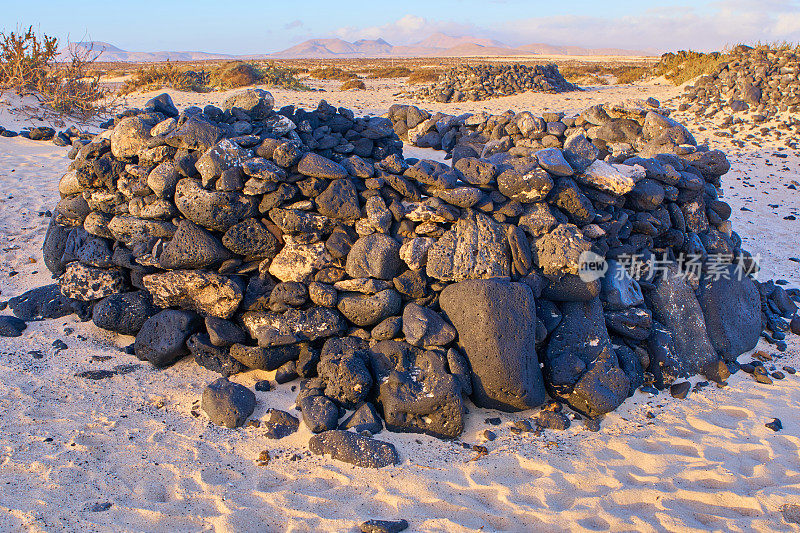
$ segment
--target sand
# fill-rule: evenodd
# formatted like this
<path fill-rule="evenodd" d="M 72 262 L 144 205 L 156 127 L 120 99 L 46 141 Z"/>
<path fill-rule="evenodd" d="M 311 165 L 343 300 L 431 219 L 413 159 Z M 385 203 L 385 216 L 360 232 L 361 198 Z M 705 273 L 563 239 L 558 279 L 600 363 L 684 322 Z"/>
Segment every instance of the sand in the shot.
<path fill-rule="evenodd" d="M 800 505 L 800 383 L 795 375 L 762 386 L 740 371 L 724 389 L 710 385 L 682 400 L 637 393 L 603 421 L 600 433 L 588 432 L 578 420 L 565 432 L 510 434 L 509 423 L 537 413 L 505 414 L 469 406 L 468 424 L 459 443 L 424 436 L 383 432 L 377 437 L 397 445 L 402 464 L 378 470 L 363 469 L 309 454 L 306 447 L 310 433 L 302 424 L 299 432 L 278 442 L 266 438 L 258 427 L 229 430 L 211 425 L 198 406 L 202 388 L 217 376 L 187 358 L 168 369 L 156 370 L 122 351 L 134 338 L 104 332 L 73 317 L 30 324 L 21 338 L 0 340 L 0 531 L 353 531 L 367 518 L 406 518 L 414 531 L 565 531 L 588 530 L 639 531 L 785 531 L 799 528 L 790 505 Z M 725 196 L 733 207 L 733 224 L 753 253 L 763 256 L 765 277 L 781 277 L 800 287 L 798 264 L 787 259 L 800 256 L 799 222 L 782 218 L 800 210 L 800 196 L 785 187 L 800 175 L 800 154 L 786 149 L 787 159 L 773 157 L 783 140 L 764 138 L 761 147 L 734 148 L 727 139 L 714 136 L 714 124 L 689 124 L 690 129 L 728 152 L 734 167 L 724 179 Z M 20 138 L 0 138 L 0 299 L 52 282 L 40 254 L 48 218 L 39 215 L 56 204 L 58 181 L 69 162 L 64 148 Z M 653 84 L 641 86 L 599 87 L 578 95 L 522 95 L 473 104 L 429 104 L 424 107 L 446 111 L 580 109 L 594 103 L 651 95 L 665 100 L 681 92 L 672 86 Z M 354 93 L 293 93 L 275 90 L 276 105 L 317 102 L 318 98 L 365 113 L 382 113 L 396 100 L 397 83 L 368 79 L 371 90 Z M 289 384 L 257 394 L 256 421 L 271 407 L 291 410 L 295 394 Z M 179 106 L 223 101 L 225 93 L 197 95 L 170 92 Z M 800 341 L 790 335 L 788 350 L 775 365 L 800 367 Z M 74 376 L 77 371 L 118 368 L 118 375 L 98 382 Z M 0 125 L 18 129 L 23 122 L 0 103 Z M 249 387 L 272 373 L 253 371 L 232 378 Z M 485 444 L 490 453 L 479 458 L 460 443 Z M 779 417 L 785 428 L 776 434 L 763 424 Z M 484 443 L 480 435 L 487 428 L 498 433 L 498 440 Z M 128 97 L 129 105 L 142 105 L 153 93 Z M 263 449 L 272 457 L 266 467 L 255 464 Z M 56 353 L 53 342 L 61 338 L 69 347 Z M 500 416 L 501 426 L 486 425 L 485 418 Z M 758 348 L 776 353 L 763 342 Z"/>

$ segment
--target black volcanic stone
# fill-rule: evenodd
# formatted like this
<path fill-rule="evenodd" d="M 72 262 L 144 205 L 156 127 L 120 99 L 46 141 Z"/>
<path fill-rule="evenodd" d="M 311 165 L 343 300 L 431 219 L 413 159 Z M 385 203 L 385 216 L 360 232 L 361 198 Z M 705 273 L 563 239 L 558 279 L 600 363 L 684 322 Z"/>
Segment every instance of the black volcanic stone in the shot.
<path fill-rule="evenodd" d="M 201 406 L 214 424 L 231 428 L 242 426 L 254 410 L 256 402 L 255 394 L 247 388 L 239 384 L 230 382 L 227 378 L 222 377 L 208 385 L 203 392 Z"/>
<path fill-rule="evenodd" d="M 23 320 L 13 316 L 0 316 L 0 336 L 5 337 L 17 337 L 21 336 L 23 331 L 26 329 L 27 325 Z"/>
<path fill-rule="evenodd" d="M 670 388 L 670 392 L 672 397 L 679 399 L 685 399 L 688 395 L 691 389 L 691 382 L 685 381 L 673 384 Z"/>
<path fill-rule="evenodd" d="M 158 312 L 159 308 L 153 305 L 152 299 L 146 291 L 137 291 L 126 293 L 116 294 L 106 297 L 94 305 L 92 313 L 93 322 L 98 327 L 126 335 L 135 335 L 139 332 L 146 320 Z"/>
<path fill-rule="evenodd" d="M 134 345 L 136 356 L 141 360 L 147 360 L 157 367 L 169 366 L 178 359 L 189 353 L 185 343 L 188 339 L 199 327 L 201 323 L 200 317 L 193 312 L 168 309 L 159 312 L 146 320 L 136 336 Z"/>
<path fill-rule="evenodd" d="M 528 409 L 539 405 L 545 400 L 545 391 L 535 347 L 535 303 L 532 292 L 527 285 L 497 280 L 466 280 L 447 286 L 441 293 L 439 302 L 443 312 L 455 327 L 473 373 L 473 399 L 478 406 L 512 411 Z"/>
<path fill-rule="evenodd" d="M 312 436 L 309 442 L 309 448 L 312 453 L 319 455 L 329 455 L 334 459 L 365 468 L 379 468 L 399 463 L 399 457 L 395 448 L 392 444 L 342 430 L 331 430 Z"/>

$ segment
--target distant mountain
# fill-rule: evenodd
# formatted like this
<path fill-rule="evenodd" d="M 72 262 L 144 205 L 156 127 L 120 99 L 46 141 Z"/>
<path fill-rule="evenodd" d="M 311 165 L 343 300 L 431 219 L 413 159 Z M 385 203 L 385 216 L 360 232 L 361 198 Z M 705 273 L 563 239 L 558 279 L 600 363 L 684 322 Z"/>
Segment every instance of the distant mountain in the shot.
<path fill-rule="evenodd" d="M 97 41 L 70 43 L 71 48 L 99 54 L 98 61 L 117 62 L 145 62 L 256 59 L 309 59 L 415 57 L 506 57 L 531 55 L 608 56 L 656 55 L 655 51 L 626 50 L 613 48 L 592 49 L 573 46 L 557 46 L 545 44 L 532 44 L 514 48 L 493 39 L 465 36 L 454 37 L 441 33 L 435 33 L 420 41 L 406 46 L 395 46 L 380 38 L 372 40 L 365 39 L 349 42 L 339 38 L 311 39 L 281 51 L 270 54 L 256 54 L 242 55 L 220 54 L 197 51 L 178 51 L 134 52 L 121 49 L 107 42 Z M 61 50 L 59 61 L 69 61 L 69 50 Z"/>
<path fill-rule="evenodd" d="M 465 45 L 476 45 L 489 48 L 493 47 L 500 48 L 509 48 L 505 44 L 495 40 L 486 38 L 480 38 L 467 36 L 453 37 L 440 32 L 437 32 L 411 46 L 418 47 L 442 49 L 449 49 Z"/>
<path fill-rule="evenodd" d="M 309 40 L 282 51 L 271 54 L 269 58 L 284 59 L 296 59 L 309 58 L 320 59 L 372 57 L 494 57 L 532 55 L 588 55 L 592 56 L 607 55 L 654 55 L 654 53 L 635 50 L 627 50 L 611 48 L 591 49 L 574 46 L 556 46 L 544 44 L 535 44 L 514 48 L 494 39 L 465 36 L 455 37 L 440 33 L 435 33 L 420 41 L 406 46 L 393 46 L 382 39 L 374 40 L 362 40 L 352 43 L 339 39 L 315 39 Z"/>
<path fill-rule="evenodd" d="M 70 43 L 69 48 L 81 52 L 88 52 L 92 55 L 98 54 L 97 61 L 108 62 L 150 62 L 177 61 L 192 61 L 222 59 L 235 59 L 236 56 L 225 54 L 219 54 L 195 51 L 169 51 L 147 52 L 132 52 L 121 49 L 109 43 L 100 41 Z M 63 50 L 59 53 L 58 61 L 69 61 L 69 50 Z"/>
<path fill-rule="evenodd" d="M 540 43 L 537 43 L 514 48 L 518 51 L 524 54 L 541 55 L 574 55 L 597 56 L 642 55 L 640 56 L 657 55 L 656 51 L 629 50 L 614 48 L 602 48 L 592 49 L 574 46 L 557 46 Z"/>
<path fill-rule="evenodd" d="M 279 59 L 308 58 L 318 59 L 336 57 L 383 57 L 392 55 L 393 46 L 382 39 L 372 40 L 359 40 L 352 43 L 338 38 L 330 39 L 313 39 L 304 42 L 282 51 L 271 54 L 269 57 Z"/>

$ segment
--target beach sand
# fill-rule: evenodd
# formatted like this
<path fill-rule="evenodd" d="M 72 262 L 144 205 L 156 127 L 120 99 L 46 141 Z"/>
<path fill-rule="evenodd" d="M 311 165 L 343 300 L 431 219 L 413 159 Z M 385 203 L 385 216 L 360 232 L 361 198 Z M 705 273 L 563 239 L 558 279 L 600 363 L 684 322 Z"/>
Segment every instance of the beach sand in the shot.
<path fill-rule="evenodd" d="M 784 531 L 798 528 L 800 499 L 800 387 L 797 375 L 763 386 L 741 371 L 730 378 L 728 387 L 707 386 L 683 400 L 637 393 L 604 419 L 599 433 L 588 432 L 578 420 L 565 432 L 511 434 L 510 422 L 534 416 L 536 412 L 510 414 L 470 407 L 461 441 L 448 442 L 421 435 L 382 432 L 376 437 L 396 444 L 402 463 L 378 470 L 363 469 L 308 453 L 306 427 L 283 440 L 267 440 L 262 429 L 250 427 L 233 430 L 213 426 L 198 406 L 203 387 L 218 376 L 186 358 L 168 369 L 158 370 L 121 351 L 134 338 L 108 333 L 72 317 L 29 324 L 22 337 L 0 339 L 0 531 L 356 531 L 359 523 L 369 518 L 408 519 L 411 531 Z M 764 137 L 760 146 L 733 147 L 728 139 L 716 137 L 714 123 L 697 124 L 693 116 L 686 124 L 695 133 L 728 153 L 734 168 L 724 178 L 724 195 L 733 208 L 733 226 L 752 253 L 763 257 L 762 279 L 781 278 L 800 287 L 800 268 L 787 258 L 800 256 L 799 221 L 783 218 L 800 212 L 800 195 L 786 186 L 800 179 L 800 153 L 785 149 L 786 159 L 775 158 L 784 141 Z M 0 138 L 0 300 L 52 282 L 41 258 L 41 246 L 49 219 L 41 214 L 56 205 L 58 181 L 69 163 L 66 149 L 21 138 Z M 651 96 L 667 101 L 681 89 L 662 84 L 599 87 L 583 93 L 562 95 L 528 94 L 477 103 L 420 105 L 445 112 L 579 110 L 596 103 Z M 273 89 L 277 107 L 289 104 L 315 106 L 320 98 L 363 114 L 380 114 L 397 101 L 398 82 L 367 79 L 370 90 L 358 92 L 297 93 Z M 293 410 L 295 383 L 257 394 L 256 421 L 270 408 Z M 226 93 L 190 94 L 169 91 L 179 107 L 224 101 Z M 18 102 L 8 94 L 0 98 L 0 124 L 12 130 L 28 123 L 10 111 Z M 800 341 L 790 334 L 788 350 L 773 364 L 800 368 Z M 78 371 L 117 368 L 116 376 L 99 381 L 76 377 Z M 273 373 L 254 371 L 232 377 L 248 387 Z M 482 457 L 461 444 L 484 444 L 490 452 Z M 776 433 L 763 425 L 777 416 L 785 428 Z M 128 104 L 141 106 L 153 93 L 128 97 Z M 487 428 L 499 434 L 497 440 L 484 443 L 481 434 Z M 265 467 L 255 464 L 264 449 L 272 458 Z M 490 426 L 484 419 L 500 416 L 501 426 Z M 57 352 L 52 343 L 60 338 L 68 347 Z M 758 348 L 777 353 L 762 341 Z M 331 89 L 339 83 L 320 83 Z"/>

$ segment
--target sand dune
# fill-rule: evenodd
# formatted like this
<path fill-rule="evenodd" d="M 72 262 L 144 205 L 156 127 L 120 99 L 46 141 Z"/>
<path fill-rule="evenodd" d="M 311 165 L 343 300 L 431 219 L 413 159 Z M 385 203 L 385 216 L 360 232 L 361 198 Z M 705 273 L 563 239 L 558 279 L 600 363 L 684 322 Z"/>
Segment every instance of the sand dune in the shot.
<path fill-rule="evenodd" d="M 600 433 L 589 432 L 576 420 L 568 431 L 512 435 L 508 423 L 536 413 L 503 414 L 470 406 L 462 442 L 483 443 L 480 434 L 489 427 L 499 434 L 483 458 L 455 443 L 418 435 L 381 433 L 379 437 L 397 445 L 402 464 L 375 472 L 309 454 L 306 447 L 310 434 L 303 425 L 298 433 L 277 442 L 266 439 L 261 428 L 226 429 L 211 425 L 198 406 L 202 388 L 217 376 L 187 359 L 166 370 L 156 370 L 121 350 L 134 339 L 104 332 L 73 317 L 30 324 L 23 337 L 0 341 L 0 531 L 353 531 L 366 518 L 406 518 L 414 531 L 784 531 L 799 527 L 785 520 L 782 508 L 800 504 L 800 383 L 795 375 L 761 386 L 741 371 L 722 389 L 710 385 L 682 400 L 637 394 L 604 420 Z M 800 209 L 800 196 L 785 187 L 799 176 L 800 156 L 792 151 L 773 166 L 777 140 L 765 140 L 762 147 L 737 148 L 690 123 L 693 132 L 728 151 L 734 167 L 724 180 L 726 198 L 733 207 L 733 224 L 752 252 L 764 257 L 764 274 L 800 285 L 799 265 L 786 258 L 800 256 L 797 222 L 782 218 Z M 39 251 L 49 219 L 38 214 L 53 207 L 58 181 L 69 162 L 64 149 L 19 138 L 0 138 L 0 288 L 2 300 L 51 281 Z M 605 87 L 574 95 L 523 95 L 473 104 L 435 104 L 427 107 L 450 111 L 524 109 L 580 109 L 597 102 L 649 95 L 665 99 L 679 93 L 669 85 Z M 295 93 L 273 90 L 278 106 L 293 103 L 315 104 L 320 97 L 363 113 L 381 113 L 396 100 L 397 84 L 368 79 L 371 90 L 359 93 Z M 289 384 L 260 393 L 254 419 L 263 418 L 269 407 L 290 410 L 295 396 Z M 171 92 L 178 106 L 223 101 L 225 93 L 199 95 Z M 790 335 L 788 352 L 774 364 L 800 367 L 800 341 Z M 74 375 L 92 369 L 118 370 L 115 377 L 94 381 Z M 233 378 L 249 387 L 271 373 L 254 371 Z M 0 125 L 17 129 L 22 123 L 0 107 Z M 778 434 L 763 426 L 777 416 L 785 427 Z M 266 467 L 255 464 L 261 450 L 268 450 L 272 459 Z M 140 106 L 150 95 L 133 95 L 127 103 Z M 61 338 L 69 347 L 57 353 L 52 342 Z M 488 426 L 485 418 L 500 416 L 501 426 Z"/>

